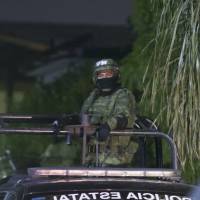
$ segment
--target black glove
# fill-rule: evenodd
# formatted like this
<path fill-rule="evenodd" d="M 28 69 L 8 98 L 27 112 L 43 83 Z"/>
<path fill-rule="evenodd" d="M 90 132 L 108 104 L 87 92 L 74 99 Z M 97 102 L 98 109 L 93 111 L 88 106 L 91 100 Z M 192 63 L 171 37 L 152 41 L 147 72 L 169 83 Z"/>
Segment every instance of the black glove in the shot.
<path fill-rule="evenodd" d="M 115 128 L 120 129 L 125 129 L 128 123 L 128 121 L 127 117 L 121 116 L 119 116 L 115 119 L 117 119 L 117 127 Z"/>
<path fill-rule="evenodd" d="M 98 141 L 105 141 L 109 135 L 111 129 L 110 128 L 108 124 L 106 123 L 101 125 L 100 125 L 97 131 L 98 131 L 98 139 L 97 137 Z"/>

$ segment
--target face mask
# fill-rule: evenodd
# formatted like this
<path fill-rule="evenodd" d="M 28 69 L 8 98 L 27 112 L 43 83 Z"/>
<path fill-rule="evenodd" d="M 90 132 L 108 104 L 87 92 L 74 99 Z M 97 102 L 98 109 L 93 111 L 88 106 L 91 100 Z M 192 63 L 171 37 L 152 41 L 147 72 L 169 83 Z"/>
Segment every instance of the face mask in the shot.
<path fill-rule="evenodd" d="M 117 77 L 110 77 L 112 78 L 97 79 L 96 84 L 97 88 L 104 92 L 109 92 L 113 90 L 117 85 Z"/>

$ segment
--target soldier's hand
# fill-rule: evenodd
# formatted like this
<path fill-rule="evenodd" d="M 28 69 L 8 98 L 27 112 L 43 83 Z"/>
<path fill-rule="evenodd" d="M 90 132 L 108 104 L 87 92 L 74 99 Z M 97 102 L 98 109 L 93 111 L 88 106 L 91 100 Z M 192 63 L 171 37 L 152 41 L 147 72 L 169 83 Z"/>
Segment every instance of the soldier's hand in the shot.
<path fill-rule="evenodd" d="M 98 133 L 98 138 L 96 138 L 100 141 L 105 141 L 109 135 L 110 131 L 110 128 L 108 124 L 106 123 L 101 125 L 100 125 L 97 131 Z"/>

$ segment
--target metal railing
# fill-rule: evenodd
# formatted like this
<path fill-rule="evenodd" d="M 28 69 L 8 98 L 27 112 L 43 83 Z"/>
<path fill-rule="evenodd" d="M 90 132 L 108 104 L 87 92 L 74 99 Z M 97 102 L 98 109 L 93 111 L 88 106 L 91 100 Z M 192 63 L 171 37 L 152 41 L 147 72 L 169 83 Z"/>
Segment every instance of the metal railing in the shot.
<path fill-rule="evenodd" d="M 34 117 L 23 115 L 0 115 L 0 134 L 7 134 L 7 135 L 11 134 L 42 135 L 66 135 L 67 139 L 67 143 L 70 144 L 72 136 L 80 136 L 80 132 L 82 135 L 82 164 L 84 165 L 86 161 L 87 147 L 87 131 L 89 127 L 90 127 L 86 119 L 84 123 L 76 125 L 68 125 L 61 127 L 55 117 L 49 117 L 45 118 L 45 116 L 34 116 Z M 157 164 L 158 168 L 162 168 L 162 145 L 161 140 L 165 140 L 169 145 L 170 149 L 171 167 L 170 169 L 176 171 L 178 170 L 177 159 L 177 154 L 176 147 L 172 139 L 167 135 L 161 132 L 155 131 L 156 132 L 150 131 L 139 131 L 131 129 L 124 130 L 119 130 L 111 131 L 110 134 L 111 137 L 120 136 L 124 136 L 139 137 L 141 142 L 141 160 L 144 162 L 142 167 L 146 168 L 144 163 L 145 159 L 145 151 L 144 138 L 151 137 L 155 138 L 156 146 L 156 154 Z M 8 123 L 12 123 L 31 122 L 35 123 L 40 122 L 51 123 L 51 127 L 45 128 L 38 127 L 38 128 L 32 127 L 34 128 L 23 128 L 19 127 L 17 128 L 9 127 Z M 98 159 L 99 153 L 97 148 L 96 157 L 96 162 L 98 166 Z"/>

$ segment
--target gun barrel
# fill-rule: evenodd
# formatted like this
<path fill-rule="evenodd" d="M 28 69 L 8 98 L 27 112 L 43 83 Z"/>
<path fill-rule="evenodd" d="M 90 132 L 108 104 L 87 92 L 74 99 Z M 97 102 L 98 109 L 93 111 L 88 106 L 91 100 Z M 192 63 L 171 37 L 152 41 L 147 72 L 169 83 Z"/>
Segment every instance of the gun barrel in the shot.
<path fill-rule="evenodd" d="M 53 129 L 49 128 L 37 128 L 39 129 L 33 128 L 0 128 L 0 134 L 17 134 L 21 135 L 25 134 L 40 135 L 51 135 L 55 134 L 55 131 Z M 67 130 L 60 130 L 58 134 L 61 135 L 66 135 L 71 133 Z"/>
<path fill-rule="evenodd" d="M 72 124 L 70 125 L 80 124 L 80 119 L 79 114 L 69 114 L 51 115 L 27 115 L 9 114 L 0 114 L 0 121 L 3 123 L 24 123 L 22 122 L 31 123 L 52 123 L 56 120 L 57 120 L 64 124 Z"/>

